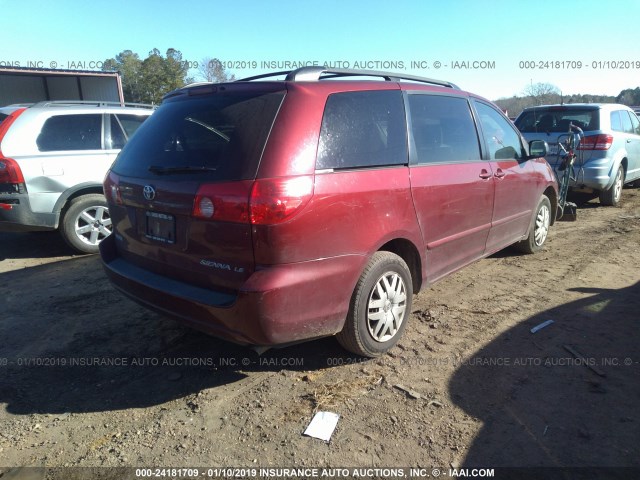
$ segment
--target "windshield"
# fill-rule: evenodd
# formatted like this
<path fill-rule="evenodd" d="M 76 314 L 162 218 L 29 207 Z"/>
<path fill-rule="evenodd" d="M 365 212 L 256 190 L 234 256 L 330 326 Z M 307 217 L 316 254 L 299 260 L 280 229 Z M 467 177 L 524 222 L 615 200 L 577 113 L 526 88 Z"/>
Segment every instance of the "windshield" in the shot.
<path fill-rule="evenodd" d="M 255 177 L 260 157 L 269 132 L 284 96 L 284 92 L 269 93 L 250 91 L 193 97 L 165 103 L 143 124 L 121 152 L 112 169 L 116 174 L 141 178 L 157 175 L 180 175 L 181 179 L 192 177 L 205 178 L 210 181 L 244 180 Z"/>
<path fill-rule="evenodd" d="M 543 108 L 523 112 L 521 116 L 515 122 L 517 128 L 523 133 L 543 133 L 550 132 L 565 133 L 569 131 L 569 124 L 571 123 L 585 131 L 592 131 L 600 129 L 599 120 L 599 109 L 595 108 L 589 109 L 581 108 L 579 109 L 567 107 L 552 107 L 547 109 Z"/>

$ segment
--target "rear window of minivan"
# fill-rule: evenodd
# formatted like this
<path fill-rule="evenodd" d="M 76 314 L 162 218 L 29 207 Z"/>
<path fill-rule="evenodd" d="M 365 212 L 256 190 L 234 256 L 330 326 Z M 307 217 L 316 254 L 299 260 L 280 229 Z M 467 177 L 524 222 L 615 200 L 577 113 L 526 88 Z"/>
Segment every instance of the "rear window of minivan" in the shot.
<path fill-rule="evenodd" d="M 196 96 L 165 103 L 142 125 L 121 152 L 112 169 L 118 175 L 147 178 L 151 175 L 180 175 L 180 179 L 192 179 L 215 181 L 230 181 L 250 179 L 255 177 L 261 155 L 271 127 L 284 97 L 284 92 L 270 92 L 245 91 Z"/>

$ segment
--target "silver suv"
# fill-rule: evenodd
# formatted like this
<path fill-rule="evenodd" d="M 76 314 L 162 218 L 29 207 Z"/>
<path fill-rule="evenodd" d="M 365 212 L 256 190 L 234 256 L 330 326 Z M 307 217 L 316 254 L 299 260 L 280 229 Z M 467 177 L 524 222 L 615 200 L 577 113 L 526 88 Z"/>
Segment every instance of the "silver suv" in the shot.
<path fill-rule="evenodd" d="M 31 106 L 7 109 L 8 116 L 0 121 L 0 231 L 22 231 L 59 230 L 68 244 L 79 252 L 96 253 L 100 242 L 111 233 L 111 221 L 103 194 L 102 183 L 107 172 L 120 150 L 141 124 L 155 110 L 149 105 L 124 105 L 101 102 L 43 102 Z"/>
<path fill-rule="evenodd" d="M 591 191 L 599 194 L 600 202 L 604 205 L 616 205 L 620 202 L 623 185 L 640 179 L 640 121 L 632 109 L 624 105 L 616 104 L 567 104 L 534 107 L 526 109 L 516 119 L 515 124 L 528 141 L 541 140 L 548 142 L 549 152 L 546 158 L 554 170 L 560 166 L 558 151 L 558 137 L 568 133 L 570 123 L 581 128 L 585 136 L 580 147 L 584 163 L 576 163 L 572 188 L 583 191 Z"/>

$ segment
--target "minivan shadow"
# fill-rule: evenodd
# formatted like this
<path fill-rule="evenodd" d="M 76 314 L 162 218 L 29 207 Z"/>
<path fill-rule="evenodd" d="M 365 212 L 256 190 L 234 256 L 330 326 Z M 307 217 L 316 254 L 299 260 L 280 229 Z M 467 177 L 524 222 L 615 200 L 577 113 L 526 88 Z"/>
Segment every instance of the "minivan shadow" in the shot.
<path fill-rule="evenodd" d="M 589 296 L 549 309 L 523 321 L 462 361 L 448 384 L 452 400 L 468 414 L 482 421 L 482 427 L 461 464 L 465 467 L 640 467 L 640 418 L 637 401 L 640 396 L 640 332 L 638 325 L 640 306 L 640 283 L 616 290 L 594 289 L 571 289 Z M 550 319 L 555 322 L 532 335 L 529 329 Z"/>
<path fill-rule="evenodd" d="M 259 372 L 297 371 L 322 369 L 328 366 L 327 357 L 341 358 L 347 355 L 332 338 L 267 351 L 259 356 L 254 350 L 222 341 L 192 330 L 135 304 L 113 289 L 101 270 L 99 256 L 88 256 L 57 263 L 0 274 L 0 297 L 6 301 L 0 324 L 0 403 L 4 403 L 8 412 L 21 415 L 36 413 L 54 414 L 105 411 L 154 406 L 203 390 L 233 383 Z"/>

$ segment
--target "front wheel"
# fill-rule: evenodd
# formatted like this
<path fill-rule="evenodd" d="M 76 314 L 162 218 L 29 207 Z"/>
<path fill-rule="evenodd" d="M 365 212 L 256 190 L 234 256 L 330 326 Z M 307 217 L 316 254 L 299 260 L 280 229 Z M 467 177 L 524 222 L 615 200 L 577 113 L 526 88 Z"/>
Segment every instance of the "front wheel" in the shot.
<path fill-rule="evenodd" d="M 622 167 L 618 167 L 613 185 L 609 189 L 601 191 L 599 195 L 600 201 L 602 205 L 609 206 L 616 206 L 620 203 L 623 187 L 624 182 L 623 175 L 623 171 Z"/>
<path fill-rule="evenodd" d="M 515 244 L 515 247 L 522 252 L 530 254 L 535 253 L 541 250 L 547 238 L 551 222 L 551 205 L 547 196 L 543 195 L 537 207 L 536 212 L 533 218 L 529 229 L 529 233 L 527 238 Z"/>
<path fill-rule="evenodd" d="M 349 312 L 343 330 L 336 335 L 339 342 L 345 349 L 362 356 L 371 357 L 380 356 L 396 344 L 404 331 L 410 315 L 413 291 L 411 274 L 407 265 L 402 258 L 391 252 L 380 251 L 374 254 L 361 275 L 352 296 Z"/>
<path fill-rule="evenodd" d="M 65 241 L 74 249 L 82 253 L 98 253 L 99 243 L 112 232 L 112 223 L 104 196 L 97 194 L 87 194 L 72 200 L 61 221 L 61 233 Z"/>

